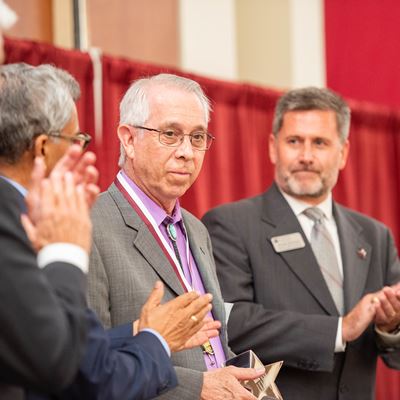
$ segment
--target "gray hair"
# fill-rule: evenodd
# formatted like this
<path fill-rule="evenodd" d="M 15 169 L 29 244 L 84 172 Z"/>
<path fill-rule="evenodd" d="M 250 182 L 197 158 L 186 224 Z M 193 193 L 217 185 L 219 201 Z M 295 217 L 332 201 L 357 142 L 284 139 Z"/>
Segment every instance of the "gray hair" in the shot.
<path fill-rule="evenodd" d="M 80 96 L 79 84 L 67 71 L 46 64 L 35 67 L 22 63 L 17 64 L 11 64 L 0 67 L 0 159 L 12 164 L 18 162 L 24 152 L 32 148 L 35 137 L 40 134 L 47 133 L 59 134 L 71 118 L 75 107 L 74 103 Z"/>
<path fill-rule="evenodd" d="M 275 111 L 272 130 L 275 137 L 277 136 L 282 126 L 283 120 L 285 113 L 292 111 L 325 110 L 334 111 L 336 115 L 337 127 L 340 139 L 343 143 L 348 138 L 350 127 L 350 108 L 340 95 L 326 88 L 306 87 L 307 88 L 296 89 L 289 91 L 280 98 L 276 106 Z"/>
<path fill-rule="evenodd" d="M 208 125 L 211 109 L 210 102 L 199 84 L 193 80 L 176 75 L 163 73 L 146 78 L 139 79 L 133 82 L 124 96 L 120 104 L 120 124 L 135 125 L 144 125 L 150 115 L 149 104 L 147 96 L 147 89 L 153 85 L 172 87 L 181 89 L 189 93 L 195 94 L 198 98 L 203 108 L 206 122 Z M 120 156 L 118 164 L 121 168 L 125 161 L 126 156 L 124 148 L 121 143 L 120 148 Z"/>

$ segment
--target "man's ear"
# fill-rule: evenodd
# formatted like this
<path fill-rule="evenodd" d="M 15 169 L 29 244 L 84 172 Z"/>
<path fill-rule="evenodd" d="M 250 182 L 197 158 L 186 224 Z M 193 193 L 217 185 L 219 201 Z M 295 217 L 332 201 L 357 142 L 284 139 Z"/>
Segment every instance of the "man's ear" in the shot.
<path fill-rule="evenodd" d="M 277 155 L 276 152 L 276 139 L 273 133 L 271 133 L 269 137 L 269 154 L 270 160 L 274 165 L 276 162 Z"/>
<path fill-rule="evenodd" d="M 34 141 L 34 147 L 33 145 L 34 155 L 35 157 L 40 156 L 45 157 L 47 152 L 48 135 L 42 134 L 38 136 L 37 136 Z"/>
<path fill-rule="evenodd" d="M 132 128 L 128 125 L 122 124 L 118 126 L 117 133 L 121 144 L 124 148 L 126 154 L 128 158 L 134 158 L 134 151 L 136 135 Z"/>

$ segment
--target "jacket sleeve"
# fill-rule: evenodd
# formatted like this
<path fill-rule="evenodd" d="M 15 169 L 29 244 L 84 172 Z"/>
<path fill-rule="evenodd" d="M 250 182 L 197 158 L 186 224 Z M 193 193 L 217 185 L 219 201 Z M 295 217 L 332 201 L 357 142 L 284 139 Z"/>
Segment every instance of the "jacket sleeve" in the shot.
<path fill-rule="evenodd" d="M 88 309 L 87 313 L 90 326 L 85 354 L 82 361 L 79 372 L 72 386 L 62 394 L 61 399 L 80 398 L 102 400 L 132 399 L 139 400 L 149 399 L 161 394 L 177 385 L 177 378 L 169 356 L 156 336 L 149 332 L 142 332 L 132 337 L 132 325 L 128 324 L 105 331 L 96 315 Z"/>
<path fill-rule="evenodd" d="M 52 392 L 68 385 L 75 376 L 84 347 L 86 338 L 86 326 L 84 286 L 85 276 L 77 267 L 64 263 L 54 263 L 41 270 L 37 267 L 36 258 L 20 222 L 19 194 L 8 184 L 2 183 L 0 187 L 0 267 L 0 316 L 2 327 L 0 334 L 0 371 L 1 381 L 39 389 L 46 392 Z"/>

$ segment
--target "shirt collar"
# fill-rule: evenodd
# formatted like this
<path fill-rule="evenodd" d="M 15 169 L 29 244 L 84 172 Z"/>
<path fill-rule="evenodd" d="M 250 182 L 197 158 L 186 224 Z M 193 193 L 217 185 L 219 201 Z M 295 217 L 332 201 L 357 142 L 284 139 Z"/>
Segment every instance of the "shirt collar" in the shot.
<path fill-rule="evenodd" d="M 279 188 L 280 191 L 288 203 L 290 207 L 295 214 L 297 216 L 301 215 L 304 211 L 306 209 L 311 207 L 311 205 L 303 201 L 297 199 L 291 196 L 284 192 Z M 325 200 L 315 206 L 316 207 L 323 211 L 324 215 L 328 220 L 332 219 L 333 213 L 332 193 L 330 192 Z"/>
<path fill-rule="evenodd" d="M 122 173 L 126 181 L 132 189 L 137 195 L 144 204 L 147 209 L 154 219 L 157 225 L 160 226 L 163 222 L 166 217 L 169 217 L 171 223 L 175 224 L 182 220 L 181 206 L 180 208 L 179 200 L 177 200 L 173 211 L 171 216 L 168 215 L 162 207 L 161 207 L 155 202 L 136 185 L 134 181 L 122 170 Z"/>
<path fill-rule="evenodd" d="M 8 182 L 17 190 L 18 190 L 23 197 L 26 197 L 28 190 L 23 186 L 17 182 L 11 179 L 4 176 L 0 175 L 0 177 Z"/>

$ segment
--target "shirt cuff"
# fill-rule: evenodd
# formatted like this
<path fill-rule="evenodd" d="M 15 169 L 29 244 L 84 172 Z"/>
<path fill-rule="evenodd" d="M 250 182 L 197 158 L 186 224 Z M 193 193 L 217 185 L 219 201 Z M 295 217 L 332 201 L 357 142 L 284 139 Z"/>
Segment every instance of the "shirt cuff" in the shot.
<path fill-rule="evenodd" d="M 346 349 L 346 344 L 347 343 L 343 342 L 342 331 L 342 322 L 343 318 L 341 316 L 338 320 L 338 325 L 335 343 L 335 353 L 344 352 Z"/>
<path fill-rule="evenodd" d="M 171 357 L 171 352 L 169 347 L 166 341 L 158 332 L 154 330 L 149 328 L 144 328 L 146 329 L 142 329 L 141 332 L 148 332 L 154 334 L 160 341 L 163 346 L 169 357 Z"/>
<path fill-rule="evenodd" d="M 400 345 L 400 331 L 395 330 L 397 331 L 394 333 L 390 333 L 379 330 L 375 325 L 375 330 L 384 346 L 392 347 L 396 346 L 396 347 Z"/>
<path fill-rule="evenodd" d="M 224 305 L 226 317 L 226 323 L 228 322 L 230 314 L 234 305 L 234 303 L 224 302 Z"/>
<path fill-rule="evenodd" d="M 80 246 L 69 243 L 54 243 L 46 246 L 41 249 L 38 254 L 37 259 L 38 264 L 39 268 L 45 268 L 48 264 L 56 262 L 63 262 L 75 265 L 77 267 L 82 270 L 86 275 L 87 271 L 88 273 L 89 261 L 88 253 L 82 248 Z"/>

